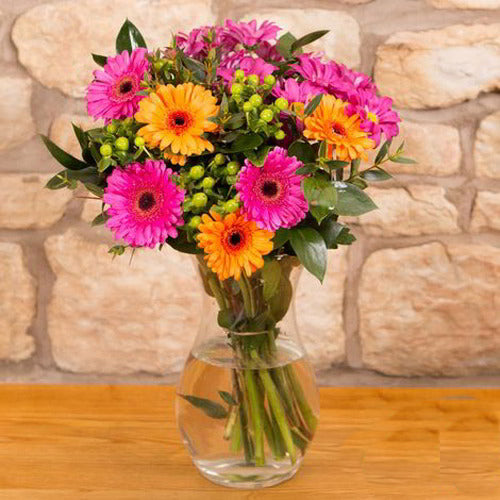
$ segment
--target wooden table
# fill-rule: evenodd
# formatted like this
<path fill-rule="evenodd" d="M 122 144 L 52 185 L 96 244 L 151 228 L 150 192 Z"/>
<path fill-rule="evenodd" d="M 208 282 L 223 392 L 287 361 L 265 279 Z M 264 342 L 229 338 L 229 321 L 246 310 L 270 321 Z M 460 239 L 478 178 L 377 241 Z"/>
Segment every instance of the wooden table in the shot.
<path fill-rule="evenodd" d="M 181 443 L 175 426 L 173 406 L 174 389 L 170 387 L 148 386 L 94 386 L 0 385 L 0 500 L 99 500 L 103 499 L 134 500 L 201 498 L 214 499 L 366 499 L 500 499 L 500 390 L 335 388 L 321 389 L 322 414 L 319 430 L 301 469 L 295 478 L 274 488 L 254 491 L 238 491 L 213 485 L 197 473 Z"/>

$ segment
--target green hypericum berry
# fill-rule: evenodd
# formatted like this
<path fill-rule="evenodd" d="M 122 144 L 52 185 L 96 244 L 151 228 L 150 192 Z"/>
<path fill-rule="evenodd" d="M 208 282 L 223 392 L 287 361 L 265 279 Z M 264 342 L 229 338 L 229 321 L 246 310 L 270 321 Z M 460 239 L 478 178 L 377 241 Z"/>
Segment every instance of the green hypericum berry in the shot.
<path fill-rule="evenodd" d="M 115 141 L 115 145 L 118 150 L 123 151 L 127 151 L 129 148 L 129 142 L 128 138 L 124 137 L 120 137 Z"/>
<path fill-rule="evenodd" d="M 264 82 L 268 85 L 273 86 L 276 82 L 276 78 L 272 75 L 267 75 L 266 77 L 265 75 Z"/>
<path fill-rule="evenodd" d="M 237 81 L 241 81 L 245 78 L 245 74 L 243 70 L 239 69 L 234 72 L 234 79 Z"/>
<path fill-rule="evenodd" d="M 224 209 L 226 213 L 230 213 L 234 212 L 239 209 L 239 204 L 236 200 L 232 199 L 225 202 L 224 207 Z"/>
<path fill-rule="evenodd" d="M 117 124 L 111 123 L 107 125 L 106 129 L 108 133 L 114 134 L 117 130 L 117 126 L 115 125 Z"/>
<path fill-rule="evenodd" d="M 204 193 L 195 193 L 192 199 L 192 205 L 197 208 L 202 208 L 206 205 L 208 201 L 208 196 Z"/>
<path fill-rule="evenodd" d="M 139 147 L 139 148 L 144 146 L 145 144 L 145 140 L 141 137 L 139 136 L 135 138 L 134 142 L 135 146 Z"/>
<path fill-rule="evenodd" d="M 205 177 L 202 182 L 202 188 L 205 189 L 210 189 L 214 186 L 215 182 L 215 179 L 211 177 Z"/>
<path fill-rule="evenodd" d="M 268 123 L 272 121 L 274 116 L 273 112 L 269 109 L 264 109 L 260 114 L 260 118 L 264 121 Z"/>
<path fill-rule="evenodd" d="M 259 76 L 255 74 L 252 74 L 248 76 L 247 80 L 250 85 L 255 86 L 259 85 L 260 81 Z"/>
<path fill-rule="evenodd" d="M 159 71 L 165 66 L 166 62 L 166 60 L 157 60 L 159 61 L 155 61 L 154 65 L 154 69 L 157 71 Z"/>
<path fill-rule="evenodd" d="M 238 173 L 239 169 L 240 166 L 238 162 L 234 161 L 232 161 L 228 163 L 226 167 L 226 173 L 229 175 L 235 175 Z"/>
<path fill-rule="evenodd" d="M 253 110 L 253 106 L 251 102 L 250 101 L 246 101 L 243 105 L 243 111 L 247 113 L 252 111 Z"/>
<path fill-rule="evenodd" d="M 252 105 L 256 107 L 259 107 L 262 103 L 263 102 L 262 98 L 259 94 L 255 94 L 251 96 L 249 100 Z"/>
<path fill-rule="evenodd" d="M 197 180 L 202 178 L 205 172 L 203 166 L 199 165 L 197 165 L 190 168 L 189 175 L 192 179 Z"/>
<path fill-rule="evenodd" d="M 111 145 L 109 144 L 103 144 L 100 148 L 99 150 L 101 155 L 105 157 L 110 156 L 111 156 L 113 150 Z"/>
<path fill-rule="evenodd" d="M 233 83 L 231 87 L 231 93 L 234 95 L 238 95 L 242 93 L 244 89 L 243 85 L 240 83 Z"/>
<path fill-rule="evenodd" d="M 218 153 L 214 158 L 215 163 L 218 165 L 222 165 L 224 164 L 226 160 L 224 155 L 220 153 Z"/>
<path fill-rule="evenodd" d="M 198 227 L 201 222 L 201 217 L 199 216 L 193 216 L 189 222 L 188 225 L 190 228 L 195 229 Z"/>
<path fill-rule="evenodd" d="M 288 100 L 282 97 L 276 99 L 275 103 L 276 107 L 280 110 L 285 110 L 287 109 L 289 105 Z"/>
<path fill-rule="evenodd" d="M 282 130 L 278 130 L 275 134 L 276 141 L 277 140 L 283 140 L 285 137 L 285 132 Z"/>
<path fill-rule="evenodd" d="M 231 185 L 235 184 L 238 180 L 238 176 L 236 175 L 228 175 L 226 178 L 226 182 L 230 185 Z"/>

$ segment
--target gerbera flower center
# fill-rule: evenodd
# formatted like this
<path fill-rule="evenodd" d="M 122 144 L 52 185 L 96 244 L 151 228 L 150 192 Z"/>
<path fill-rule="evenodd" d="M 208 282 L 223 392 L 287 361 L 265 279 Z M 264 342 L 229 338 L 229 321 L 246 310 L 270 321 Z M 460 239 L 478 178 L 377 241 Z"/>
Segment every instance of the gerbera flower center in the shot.
<path fill-rule="evenodd" d="M 336 122 L 335 121 L 332 125 L 332 131 L 336 134 L 341 136 L 345 136 L 346 134 L 346 130 L 342 123 Z"/>
<path fill-rule="evenodd" d="M 172 130 L 177 136 L 185 132 L 191 125 L 193 121 L 193 118 L 190 113 L 183 111 L 174 111 L 168 115 L 167 120 L 168 124 L 168 128 Z"/>
<path fill-rule="evenodd" d="M 280 190 L 277 182 L 273 180 L 265 180 L 261 187 L 261 192 L 264 197 L 274 199 L 278 194 Z"/>
<path fill-rule="evenodd" d="M 113 88 L 112 96 L 115 101 L 127 101 L 135 97 L 137 89 L 137 82 L 135 76 L 125 76 L 116 82 Z"/>
<path fill-rule="evenodd" d="M 242 231 L 238 229 L 235 229 L 230 232 L 229 232 L 227 236 L 227 240 L 226 240 L 228 245 L 231 250 L 239 250 L 245 243 L 245 236 Z"/>
<path fill-rule="evenodd" d="M 141 195 L 138 202 L 138 205 L 141 210 L 147 212 L 151 210 L 156 204 L 156 200 L 154 194 L 150 192 L 145 192 L 141 194 Z"/>
<path fill-rule="evenodd" d="M 379 121 L 378 117 L 375 113 L 371 112 L 367 112 L 367 119 L 377 124 Z"/>

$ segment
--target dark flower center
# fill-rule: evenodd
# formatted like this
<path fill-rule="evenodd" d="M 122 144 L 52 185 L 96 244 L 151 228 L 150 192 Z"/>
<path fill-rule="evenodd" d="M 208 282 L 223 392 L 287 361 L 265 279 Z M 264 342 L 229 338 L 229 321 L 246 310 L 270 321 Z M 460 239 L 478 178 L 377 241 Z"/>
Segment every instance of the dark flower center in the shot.
<path fill-rule="evenodd" d="M 335 122 L 334 124 L 333 122 L 332 128 L 333 132 L 339 135 L 340 135 L 344 136 L 346 133 L 345 127 L 341 124 L 337 122 Z"/>
<path fill-rule="evenodd" d="M 156 201 L 154 195 L 150 192 L 145 192 L 140 196 L 138 204 L 139 208 L 144 211 L 148 211 L 152 209 L 156 204 Z"/>
<path fill-rule="evenodd" d="M 121 83 L 119 89 L 120 93 L 123 94 L 129 93 L 133 88 L 133 85 L 131 81 L 130 80 L 126 80 Z"/>
<path fill-rule="evenodd" d="M 183 134 L 191 125 L 193 121 L 192 116 L 188 113 L 184 111 L 175 111 L 170 113 L 167 119 L 167 127 L 171 130 L 178 135 Z"/>
<path fill-rule="evenodd" d="M 238 230 L 234 230 L 228 235 L 227 240 L 227 242 L 229 246 L 233 249 L 238 249 L 244 244 L 245 238 L 244 240 L 244 235 Z"/>
<path fill-rule="evenodd" d="M 273 198 L 277 195 L 279 190 L 278 185 L 275 181 L 269 180 L 263 183 L 261 187 L 261 191 L 264 196 L 269 198 Z"/>

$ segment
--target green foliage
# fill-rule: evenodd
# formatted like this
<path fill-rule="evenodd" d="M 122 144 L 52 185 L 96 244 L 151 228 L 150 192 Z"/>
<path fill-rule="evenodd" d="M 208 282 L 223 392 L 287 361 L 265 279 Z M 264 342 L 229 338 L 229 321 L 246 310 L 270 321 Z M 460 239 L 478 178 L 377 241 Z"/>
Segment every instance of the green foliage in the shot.
<path fill-rule="evenodd" d="M 125 50 L 131 53 L 135 48 L 142 47 L 147 48 L 146 43 L 142 35 L 135 25 L 130 21 L 127 18 L 120 30 L 116 39 L 116 52 L 119 53 L 123 52 Z"/>
<path fill-rule="evenodd" d="M 369 196 L 356 186 L 345 182 L 335 182 L 335 186 L 338 194 L 338 200 L 334 211 L 337 215 L 350 216 L 358 216 L 378 208 Z"/>
<path fill-rule="evenodd" d="M 319 232 L 310 227 L 298 227 L 290 230 L 290 242 L 292 247 L 300 261 L 308 271 L 312 273 L 322 283 L 326 272 L 327 260 L 327 249 L 325 241 Z"/>
<path fill-rule="evenodd" d="M 319 224 L 334 208 L 337 202 L 337 193 L 331 182 L 321 177 L 308 177 L 303 180 L 302 185 L 304 194 L 309 203 L 309 210 Z"/>
<path fill-rule="evenodd" d="M 306 117 L 312 114 L 319 105 L 322 99 L 323 95 L 324 94 L 318 94 L 308 103 L 304 110 L 304 116 Z"/>
<path fill-rule="evenodd" d="M 82 161 L 74 157 L 60 148 L 45 135 L 40 135 L 43 141 L 48 150 L 55 159 L 63 166 L 68 169 L 73 170 L 81 170 L 87 168 L 89 165 Z"/>
<path fill-rule="evenodd" d="M 316 154 L 314 149 L 311 144 L 305 141 L 301 140 L 297 140 L 292 143 L 288 148 L 288 153 L 290 156 L 294 156 L 299 160 L 305 164 L 310 163 L 314 163 L 316 160 Z"/>
<path fill-rule="evenodd" d="M 286 59 L 290 58 L 292 54 L 292 45 L 297 41 L 296 37 L 289 32 L 287 32 L 281 36 L 278 41 L 277 45 L 277 49 L 280 54 Z"/>
<path fill-rule="evenodd" d="M 318 31 L 312 32 L 304 36 L 293 42 L 290 49 L 292 53 L 296 52 L 300 48 L 313 42 L 327 34 L 330 30 L 320 30 Z"/>
<path fill-rule="evenodd" d="M 102 67 L 107 63 L 107 57 L 102 55 L 95 54 L 91 54 L 94 61 L 97 64 Z"/>
<path fill-rule="evenodd" d="M 281 275 L 281 266 L 277 261 L 273 260 L 266 260 L 264 266 L 261 271 L 261 275 L 264 283 L 263 288 L 263 296 L 264 300 L 268 301 L 277 291 L 280 283 Z"/>
<path fill-rule="evenodd" d="M 215 419 L 223 419 L 227 417 L 227 410 L 220 404 L 211 400 L 190 395 L 177 394 L 182 398 L 188 402 L 195 407 L 201 410 L 208 416 Z"/>
<path fill-rule="evenodd" d="M 218 392 L 220 396 L 228 405 L 233 406 L 237 404 L 237 403 L 233 397 L 228 391 L 218 391 Z"/>

